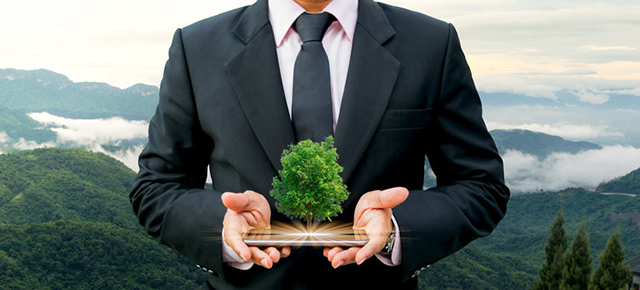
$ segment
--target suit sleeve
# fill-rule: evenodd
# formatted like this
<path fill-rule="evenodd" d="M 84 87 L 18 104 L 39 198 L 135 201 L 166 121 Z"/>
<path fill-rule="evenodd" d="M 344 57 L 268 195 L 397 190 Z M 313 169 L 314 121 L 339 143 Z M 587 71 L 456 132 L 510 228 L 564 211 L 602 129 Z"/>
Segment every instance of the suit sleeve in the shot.
<path fill-rule="evenodd" d="M 177 30 L 174 36 L 160 89 L 160 97 L 159 104 L 149 126 L 149 141 L 139 158 L 140 169 L 130 194 L 130 200 L 139 221 L 149 234 L 162 243 L 176 250 L 193 261 L 219 274 L 222 267 L 220 231 L 226 209 L 222 204 L 220 192 L 204 190 L 210 153 L 214 142 L 202 131 L 199 120 L 182 43 L 181 30 Z"/>
<path fill-rule="evenodd" d="M 478 237 L 486 236 L 495 228 L 506 212 L 506 207 L 510 194 L 504 182 L 502 161 L 494 143 L 484 124 L 480 100 L 459 42 L 455 29 L 449 24 L 449 38 L 442 68 L 439 98 L 435 106 L 434 131 L 429 132 L 431 142 L 427 149 L 427 156 L 437 178 L 438 186 L 427 190 L 411 190 L 407 200 L 393 211 L 401 228 L 402 236 L 403 266 L 403 279 L 407 279 L 423 268 L 457 251 Z"/>

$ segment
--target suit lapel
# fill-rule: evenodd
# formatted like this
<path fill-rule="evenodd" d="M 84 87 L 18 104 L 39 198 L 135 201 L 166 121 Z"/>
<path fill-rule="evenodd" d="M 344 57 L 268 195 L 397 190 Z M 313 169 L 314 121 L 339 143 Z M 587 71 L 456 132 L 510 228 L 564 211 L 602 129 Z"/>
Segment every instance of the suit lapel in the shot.
<path fill-rule="evenodd" d="M 281 152 L 285 147 L 294 142 L 294 132 L 291 124 L 282 86 L 273 33 L 268 19 L 267 6 L 267 1 L 262 0 L 248 7 L 233 31 L 246 45 L 243 50 L 226 64 L 227 74 L 242 108 L 257 138 L 276 170 L 281 168 L 280 160 Z"/>
<path fill-rule="evenodd" d="M 335 134 L 335 141 L 341 164 L 344 168 L 343 178 L 347 183 L 374 135 L 387 106 L 391 94 L 400 70 L 400 64 L 382 45 L 394 35 L 394 31 L 380 7 L 371 0 L 360 0 L 359 5 L 359 15 L 353 42 L 352 53 L 339 119 Z"/>
<path fill-rule="evenodd" d="M 338 123 L 335 134 L 335 142 L 340 158 L 340 163 L 344 168 L 343 177 L 346 182 L 355 169 L 373 136 L 384 113 L 400 69 L 400 64 L 382 45 L 392 37 L 395 33 L 379 5 L 369 0 L 359 0 L 359 15 L 355 33 L 349 70 Z M 228 76 L 244 112 L 255 134 L 275 169 L 281 169 L 280 158 L 282 149 L 295 142 L 294 132 L 291 124 L 282 86 L 273 33 L 269 22 L 266 0 L 260 0 L 248 7 L 233 31 L 246 46 L 239 54 L 228 62 L 226 66 Z"/>

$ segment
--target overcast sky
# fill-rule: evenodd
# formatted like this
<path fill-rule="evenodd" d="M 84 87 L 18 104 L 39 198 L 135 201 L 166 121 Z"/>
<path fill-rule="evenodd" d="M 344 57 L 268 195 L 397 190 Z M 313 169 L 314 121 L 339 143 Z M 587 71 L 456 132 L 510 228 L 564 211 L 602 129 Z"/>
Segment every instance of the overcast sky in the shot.
<path fill-rule="evenodd" d="M 630 126 L 630 120 L 640 120 L 640 107 L 621 105 L 602 110 L 597 106 L 611 104 L 617 93 L 640 97 L 640 1 L 600 0 L 481 0 L 428 1 L 424 0 L 388 0 L 387 3 L 415 10 L 455 24 L 478 88 L 483 93 L 511 93 L 554 102 L 546 105 L 488 106 L 486 118 L 491 128 L 538 128 L 543 132 L 571 139 L 584 139 L 607 143 L 640 144 L 640 130 Z M 35 69 L 44 68 L 64 74 L 74 81 L 93 81 L 104 82 L 123 88 L 139 83 L 159 85 L 174 29 L 254 1 L 185 0 L 181 1 L 143 0 L 84 1 L 76 0 L 40 0 L 18 1 L 0 0 L 0 68 Z M 575 98 L 578 103 L 567 104 L 562 95 Z"/>
<path fill-rule="evenodd" d="M 457 28 L 480 90 L 491 91 L 513 90 L 512 85 L 537 96 L 553 98 L 554 90 L 579 83 L 602 87 L 622 87 L 640 92 L 640 1 L 548 0 L 488 0 L 484 1 L 466 0 L 432 1 L 418 0 L 388 0 L 387 3 L 413 9 L 453 23 Z M 125 88 L 136 83 L 159 84 L 171 37 L 175 29 L 212 15 L 252 2 L 245 0 L 224 1 L 210 0 L 156 1 L 126 0 L 98 1 L 64 0 L 41 0 L 15 1 L 1 0 L 0 19 L 0 67 L 24 69 L 47 68 L 67 75 L 74 81 L 101 81 Z"/>

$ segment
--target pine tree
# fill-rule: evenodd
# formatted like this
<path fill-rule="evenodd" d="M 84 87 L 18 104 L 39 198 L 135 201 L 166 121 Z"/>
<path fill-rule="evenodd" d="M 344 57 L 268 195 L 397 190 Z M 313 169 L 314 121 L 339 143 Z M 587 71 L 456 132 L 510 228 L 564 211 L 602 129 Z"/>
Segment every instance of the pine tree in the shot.
<path fill-rule="evenodd" d="M 602 251 L 599 256 L 600 265 L 595 271 L 592 282 L 592 289 L 601 290 L 616 290 L 621 289 L 629 283 L 631 278 L 631 272 L 629 266 L 623 265 L 625 255 L 623 245 L 620 239 L 620 229 L 618 228 L 612 235 L 607 242 L 605 250 Z"/>
<path fill-rule="evenodd" d="M 555 290 L 560 288 L 562 278 L 562 274 L 564 266 L 564 254 L 568 246 L 568 241 L 566 232 L 563 227 L 564 221 L 564 217 L 561 209 L 560 209 L 551 228 L 551 232 L 545 247 L 546 260 L 539 272 L 539 280 L 534 282 L 534 290 L 551 289 Z"/>
<path fill-rule="evenodd" d="M 590 251 L 589 235 L 588 234 L 585 223 L 582 223 L 577 230 L 572 242 L 569 252 L 565 255 L 564 260 L 563 280 L 560 289 L 570 289 L 581 290 L 588 289 L 592 271 L 592 259 Z"/>

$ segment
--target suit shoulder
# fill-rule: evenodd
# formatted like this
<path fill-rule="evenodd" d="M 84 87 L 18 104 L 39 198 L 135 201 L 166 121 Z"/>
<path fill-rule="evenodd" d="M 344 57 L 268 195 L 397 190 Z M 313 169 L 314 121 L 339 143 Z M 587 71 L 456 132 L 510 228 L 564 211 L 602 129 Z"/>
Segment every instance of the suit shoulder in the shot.
<path fill-rule="evenodd" d="M 204 35 L 209 35 L 216 34 L 222 31 L 231 31 L 244 12 L 248 6 L 244 6 L 246 7 L 242 7 L 200 20 L 182 28 L 183 37 L 187 37 L 190 35 L 195 35 L 199 36 Z"/>
<path fill-rule="evenodd" d="M 423 31 L 427 30 L 431 33 L 437 31 L 448 34 L 450 27 L 450 23 L 441 20 L 419 12 L 383 3 L 378 3 L 385 14 L 389 21 L 396 31 L 409 31 L 414 32 L 414 30 Z"/>

